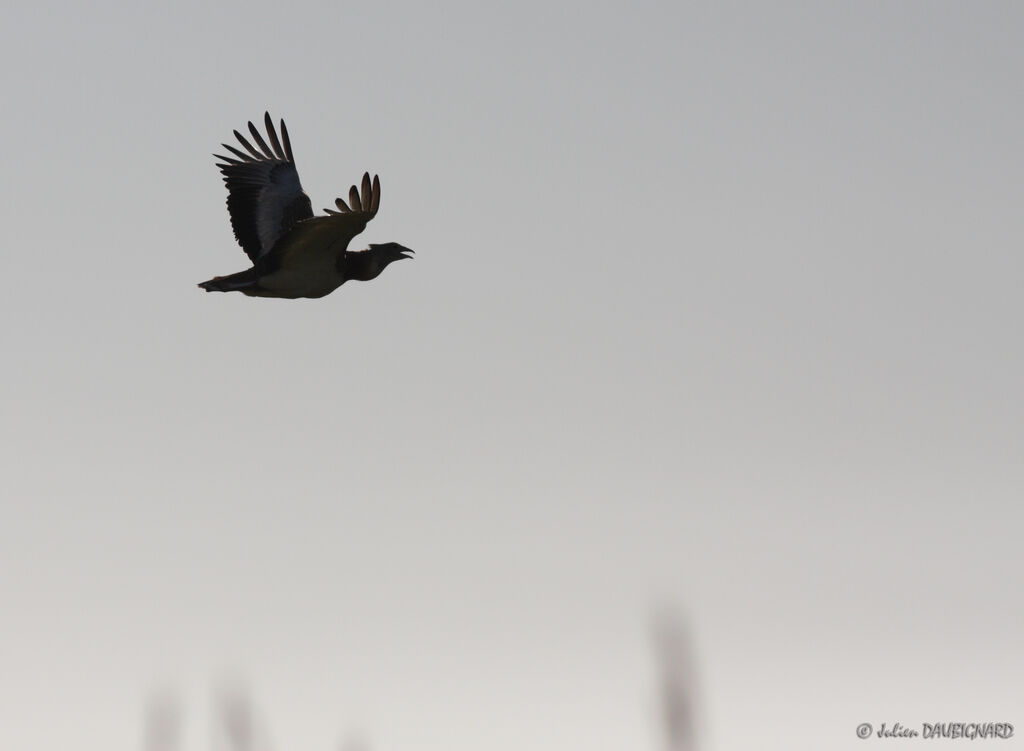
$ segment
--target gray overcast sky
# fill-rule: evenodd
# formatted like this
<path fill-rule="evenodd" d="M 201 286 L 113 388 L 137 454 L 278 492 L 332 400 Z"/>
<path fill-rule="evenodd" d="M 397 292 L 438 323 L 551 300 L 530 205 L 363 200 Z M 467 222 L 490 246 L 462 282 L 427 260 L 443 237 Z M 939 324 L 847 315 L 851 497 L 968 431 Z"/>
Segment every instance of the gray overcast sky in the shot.
<path fill-rule="evenodd" d="M 1024 737 L 1024 629 L 1022 315 L 1024 5 L 1017 3 L 900 2 L 655 4 L 539 2 L 510 3 L 38 3 L 0 12 L 2 94 L 3 416 L 0 433 L 0 749 L 139 749 L 145 697 L 160 685 L 182 696 L 188 749 L 208 748 L 209 691 L 226 674 L 248 681 L 278 750 L 331 748 L 354 732 L 376 751 L 604 751 L 658 747 L 650 617 L 660 602 L 677 602 L 688 614 L 695 641 L 708 749 L 868 748 L 853 735 L 858 722 L 1010 721 Z M 399 241 L 418 257 L 320 300 L 291 302 L 202 293 L 194 283 L 248 265 L 232 237 L 212 151 L 265 109 L 288 122 L 301 178 L 318 210 L 369 170 L 382 176 L 382 210 L 357 242 Z"/>

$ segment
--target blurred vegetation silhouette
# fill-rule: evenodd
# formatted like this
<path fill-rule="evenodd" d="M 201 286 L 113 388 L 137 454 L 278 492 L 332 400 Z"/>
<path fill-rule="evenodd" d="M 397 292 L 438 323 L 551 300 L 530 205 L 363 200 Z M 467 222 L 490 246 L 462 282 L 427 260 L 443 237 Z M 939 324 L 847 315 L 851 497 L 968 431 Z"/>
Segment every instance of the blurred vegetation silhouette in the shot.
<path fill-rule="evenodd" d="M 665 610 L 654 619 L 652 633 L 657 676 L 658 718 L 665 751 L 699 751 L 695 721 L 697 688 L 692 642 L 685 619 L 674 611 Z M 248 691 L 243 684 L 236 683 L 221 690 L 214 705 L 213 748 L 217 751 L 272 751 L 265 727 L 260 721 Z M 143 728 L 143 751 L 182 751 L 183 716 L 180 703 L 173 691 L 163 690 L 154 695 L 147 705 Z M 371 751 L 371 746 L 361 737 L 349 736 L 339 744 L 338 751 Z"/>
<path fill-rule="evenodd" d="M 654 643 L 658 671 L 661 724 L 666 751 L 698 751 L 696 719 L 697 680 L 692 642 L 685 620 L 674 611 L 665 611 L 655 620 Z"/>
<path fill-rule="evenodd" d="M 257 733 L 252 702 L 247 692 L 240 688 L 224 690 L 219 700 L 219 721 L 221 733 L 220 737 L 226 751 L 255 751 L 258 747 L 257 740 Z"/>

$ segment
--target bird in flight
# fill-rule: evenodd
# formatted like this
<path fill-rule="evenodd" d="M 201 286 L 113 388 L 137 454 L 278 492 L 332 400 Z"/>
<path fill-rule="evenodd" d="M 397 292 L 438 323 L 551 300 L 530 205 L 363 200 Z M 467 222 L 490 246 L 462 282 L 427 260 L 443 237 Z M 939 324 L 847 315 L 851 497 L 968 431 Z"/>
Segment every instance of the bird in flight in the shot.
<path fill-rule="evenodd" d="M 348 205 L 342 198 L 336 199 L 337 211 L 325 208 L 326 216 L 314 216 L 310 200 L 300 183 L 285 122 L 280 120 L 280 140 L 269 114 L 265 113 L 265 124 L 269 145 L 251 121 L 248 125 L 255 146 L 235 129 L 234 134 L 245 151 L 223 143 L 234 158 L 214 154 L 228 190 L 227 205 L 235 237 L 253 264 L 250 269 L 225 276 L 218 276 L 197 285 L 207 291 L 238 291 L 249 296 L 288 298 L 318 298 L 327 295 L 349 280 L 367 281 L 375 278 L 393 261 L 410 258 L 413 251 L 396 243 L 371 244 L 365 250 L 351 251 L 346 247 L 377 213 L 381 196 L 379 178 L 363 174 L 361 189 L 351 186 Z"/>

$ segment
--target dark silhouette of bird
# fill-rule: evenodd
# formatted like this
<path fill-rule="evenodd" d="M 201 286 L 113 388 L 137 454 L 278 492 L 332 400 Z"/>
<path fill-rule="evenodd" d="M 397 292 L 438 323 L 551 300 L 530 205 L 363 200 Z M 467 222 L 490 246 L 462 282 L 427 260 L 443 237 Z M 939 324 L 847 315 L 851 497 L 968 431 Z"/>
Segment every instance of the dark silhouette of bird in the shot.
<path fill-rule="evenodd" d="M 248 125 L 255 147 L 235 129 L 234 134 L 245 151 L 226 144 L 222 144 L 235 158 L 214 154 L 228 190 L 227 206 L 236 239 L 252 262 L 252 268 L 231 275 L 215 277 L 198 285 L 207 291 L 238 291 L 249 296 L 288 298 L 318 298 L 327 295 L 349 280 L 367 281 L 376 278 L 391 262 L 411 257 L 413 251 L 396 243 L 372 244 L 360 251 L 348 251 L 348 244 L 377 213 L 381 196 L 379 178 L 363 174 L 361 189 L 351 186 L 348 205 L 341 197 L 336 200 L 337 211 L 325 208 L 326 216 L 314 216 L 309 198 L 302 188 L 295 164 L 287 128 L 281 119 L 279 139 L 270 115 L 265 113 L 265 123 L 269 145 L 251 121 Z"/>

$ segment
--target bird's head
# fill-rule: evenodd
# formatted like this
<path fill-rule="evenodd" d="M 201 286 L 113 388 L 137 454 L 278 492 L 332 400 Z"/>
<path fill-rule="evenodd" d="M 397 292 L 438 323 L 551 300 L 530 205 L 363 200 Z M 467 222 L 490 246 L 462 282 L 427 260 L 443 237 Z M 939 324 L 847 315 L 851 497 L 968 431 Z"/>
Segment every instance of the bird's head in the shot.
<path fill-rule="evenodd" d="M 386 243 L 382 244 L 370 244 L 367 250 L 347 253 L 344 262 L 346 278 L 363 281 L 367 281 L 380 275 L 386 266 L 395 261 L 412 257 L 414 251 L 397 243 Z"/>
<path fill-rule="evenodd" d="M 369 244 L 370 251 L 374 254 L 381 265 L 381 270 L 391 262 L 403 259 L 411 258 L 414 251 L 399 244 L 393 243 L 375 244 Z"/>

